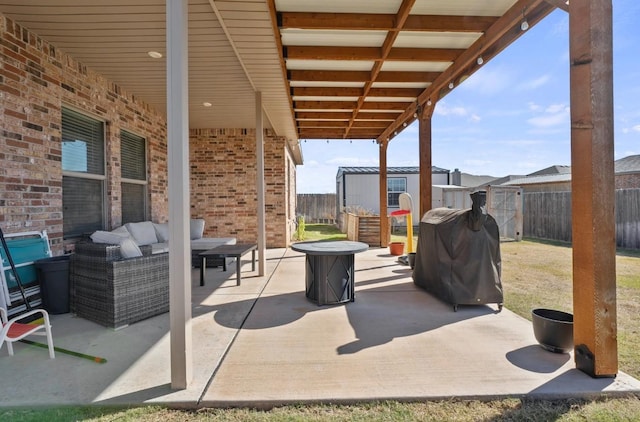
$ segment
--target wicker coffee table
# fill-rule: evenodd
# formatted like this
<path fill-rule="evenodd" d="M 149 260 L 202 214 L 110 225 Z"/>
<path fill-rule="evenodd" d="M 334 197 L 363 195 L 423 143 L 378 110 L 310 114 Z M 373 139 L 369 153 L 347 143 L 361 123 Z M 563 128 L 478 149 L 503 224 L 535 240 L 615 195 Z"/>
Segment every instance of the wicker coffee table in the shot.
<path fill-rule="evenodd" d="M 221 245 L 209 250 L 202 252 L 197 255 L 201 258 L 200 273 L 200 286 L 204 286 L 204 279 L 206 268 L 206 258 L 222 258 L 223 266 L 223 271 L 227 271 L 226 259 L 224 258 L 231 257 L 236 258 L 236 276 L 237 286 L 240 286 L 241 282 L 241 257 L 251 251 L 252 253 L 252 271 L 255 271 L 255 253 L 257 249 L 257 244 L 236 244 L 232 245 Z"/>

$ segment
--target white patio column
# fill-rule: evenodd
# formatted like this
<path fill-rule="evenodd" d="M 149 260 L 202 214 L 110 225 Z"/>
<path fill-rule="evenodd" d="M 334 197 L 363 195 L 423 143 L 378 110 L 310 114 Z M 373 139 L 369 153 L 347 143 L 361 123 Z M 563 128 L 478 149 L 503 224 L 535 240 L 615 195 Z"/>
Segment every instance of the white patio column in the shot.
<path fill-rule="evenodd" d="M 188 0 L 166 0 L 167 112 L 169 234 L 170 238 L 169 249 L 170 335 L 171 367 L 171 387 L 175 389 L 186 389 L 191 381 L 193 369 L 192 353 L 191 300 L 191 265 L 189 231 L 190 206 L 188 88 Z"/>
<path fill-rule="evenodd" d="M 257 171 L 257 226 L 258 234 L 257 238 L 258 252 L 258 266 L 259 276 L 265 276 L 266 258 L 265 252 L 266 246 L 265 190 L 264 157 L 264 137 L 263 116 L 261 92 L 256 92 L 255 96 L 256 108 L 255 106 L 256 120 L 256 149 Z"/>

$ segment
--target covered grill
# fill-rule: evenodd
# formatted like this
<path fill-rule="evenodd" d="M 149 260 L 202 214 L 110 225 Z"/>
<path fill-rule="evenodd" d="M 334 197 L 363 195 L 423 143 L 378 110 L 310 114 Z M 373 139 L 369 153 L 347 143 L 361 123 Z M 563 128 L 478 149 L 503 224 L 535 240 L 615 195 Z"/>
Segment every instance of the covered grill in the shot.
<path fill-rule="evenodd" d="M 500 242 L 498 227 L 494 218 L 485 212 L 486 192 L 480 191 L 471 194 L 473 205 L 471 209 L 459 209 L 437 208 L 425 213 L 420 223 L 419 235 L 413 279 L 415 284 L 444 301 L 452 304 L 455 310 L 461 305 L 496 303 L 501 311 L 503 300 L 503 292 L 500 278 L 501 274 Z"/>

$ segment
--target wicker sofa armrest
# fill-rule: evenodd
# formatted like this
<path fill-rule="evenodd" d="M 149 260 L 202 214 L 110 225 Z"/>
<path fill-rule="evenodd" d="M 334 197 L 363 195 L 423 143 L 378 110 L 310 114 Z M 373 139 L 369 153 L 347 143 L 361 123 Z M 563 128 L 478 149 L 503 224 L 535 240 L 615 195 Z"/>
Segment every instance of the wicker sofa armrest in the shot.
<path fill-rule="evenodd" d="M 111 328 L 117 328 L 169 311 L 169 260 L 168 253 L 164 253 L 127 259 L 115 258 L 119 253 L 114 250 L 118 245 L 106 245 L 87 242 L 71 256 L 70 263 L 71 299 L 71 311 L 79 316 Z"/>

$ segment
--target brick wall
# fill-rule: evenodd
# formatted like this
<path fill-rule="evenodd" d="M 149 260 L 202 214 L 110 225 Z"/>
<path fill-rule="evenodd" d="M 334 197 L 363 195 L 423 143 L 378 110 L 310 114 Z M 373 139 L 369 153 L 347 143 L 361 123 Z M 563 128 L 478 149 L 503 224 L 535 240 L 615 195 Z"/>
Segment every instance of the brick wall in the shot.
<path fill-rule="evenodd" d="M 107 230 L 121 225 L 120 130 L 125 129 L 147 140 L 149 219 L 164 223 L 168 218 L 168 194 L 166 124 L 164 116 L 117 85 L 109 81 L 0 13 L 0 224 L 6 233 L 34 230 L 47 230 L 55 256 L 72 248 L 73 240 L 63 241 L 61 117 L 62 106 L 69 107 L 105 122 L 106 157 Z M 192 216 L 207 219 L 206 234 L 213 236 L 235 236 L 240 241 L 256 241 L 256 188 L 255 129 L 210 129 L 192 131 L 191 141 L 192 199 Z M 268 132 L 265 141 L 267 243 L 269 247 L 286 246 L 290 238 L 295 206 L 290 197 L 295 197 L 295 168 L 284 139 Z"/>
<path fill-rule="evenodd" d="M 190 131 L 191 201 L 191 216 L 206 219 L 205 236 L 236 237 L 239 242 L 256 242 L 257 236 L 256 144 L 254 129 L 195 129 Z M 291 228 L 294 216 L 291 207 L 289 198 L 292 187 L 295 197 L 295 166 L 287 149 L 285 139 L 267 131 L 265 138 L 265 192 L 267 237 L 266 241 L 267 247 L 287 247 L 291 238 Z"/>
<path fill-rule="evenodd" d="M 0 114 L 1 118 L 0 151 L 0 223 L 6 232 L 15 232 L 47 229 L 55 255 L 63 252 L 61 141 L 61 107 L 64 105 L 105 121 L 107 175 L 106 188 L 108 195 L 108 226 L 115 227 L 121 222 L 120 185 L 120 129 L 126 129 L 147 139 L 149 168 L 150 216 L 155 220 L 166 219 L 168 211 L 167 202 L 166 124 L 163 116 L 127 92 L 6 17 L 0 15 Z"/>
<path fill-rule="evenodd" d="M 621 173 L 615 175 L 615 185 L 616 189 L 629 189 L 640 188 L 640 173 Z"/>

